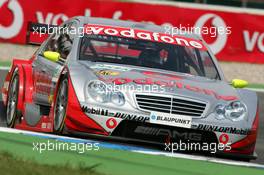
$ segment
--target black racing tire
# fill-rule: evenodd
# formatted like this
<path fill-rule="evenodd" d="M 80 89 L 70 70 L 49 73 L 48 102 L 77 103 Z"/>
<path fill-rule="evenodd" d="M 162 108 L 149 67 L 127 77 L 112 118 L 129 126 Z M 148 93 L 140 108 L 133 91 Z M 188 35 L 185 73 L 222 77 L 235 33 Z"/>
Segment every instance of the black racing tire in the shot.
<path fill-rule="evenodd" d="M 64 76 L 61 80 L 58 86 L 57 94 L 55 98 L 54 109 L 54 116 L 53 129 L 55 134 L 63 134 L 64 130 L 64 124 L 67 112 L 68 100 L 68 80 L 67 76 Z"/>
<path fill-rule="evenodd" d="M 14 72 L 11 79 L 9 86 L 8 92 L 8 96 L 6 110 L 6 122 L 8 127 L 12 128 L 16 125 L 15 124 L 18 114 L 17 106 L 18 102 L 19 86 L 19 77 L 18 73 Z"/>

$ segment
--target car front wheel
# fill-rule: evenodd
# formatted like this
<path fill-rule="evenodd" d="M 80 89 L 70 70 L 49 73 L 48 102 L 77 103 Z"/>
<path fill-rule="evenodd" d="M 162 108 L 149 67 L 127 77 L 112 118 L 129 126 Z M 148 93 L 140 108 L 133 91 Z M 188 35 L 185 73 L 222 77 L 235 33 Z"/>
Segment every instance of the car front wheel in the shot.
<path fill-rule="evenodd" d="M 58 134 L 60 134 L 63 132 L 64 126 L 64 121 L 66 116 L 68 100 L 68 80 L 67 78 L 63 78 L 60 83 L 58 89 L 54 106 L 54 132 Z"/>
<path fill-rule="evenodd" d="M 6 112 L 7 126 L 13 128 L 15 124 L 15 121 L 17 117 L 17 110 L 18 98 L 19 82 L 19 78 L 18 74 L 14 73 L 14 74 L 11 80 L 9 87 L 8 95 L 7 108 Z"/>

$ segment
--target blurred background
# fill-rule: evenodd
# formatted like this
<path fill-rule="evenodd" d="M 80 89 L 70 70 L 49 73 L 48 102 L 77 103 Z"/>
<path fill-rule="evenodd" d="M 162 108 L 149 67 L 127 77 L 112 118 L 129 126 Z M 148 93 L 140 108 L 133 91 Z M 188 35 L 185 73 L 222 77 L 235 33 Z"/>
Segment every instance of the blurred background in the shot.
<path fill-rule="evenodd" d="M 173 27 L 185 26 L 186 27 L 214 27 L 218 29 L 222 27 L 226 28 L 230 27 L 231 33 L 222 35 L 218 33 L 214 36 L 207 34 L 200 35 L 209 46 L 220 62 L 222 68 L 228 80 L 236 78 L 244 79 L 250 82 L 250 88 L 264 89 L 264 10 L 264 0 L 75 0 L 74 2 L 69 0 L 34 0 L 30 1 L 26 0 L 0 0 L 0 67 L 9 67 L 13 58 L 19 58 L 28 59 L 33 54 L 37 47 L 31 46 L 25 44 L 27 27 L 29 21 L 57 25 L 70 18 L 79 15 L 84 16 L 109 18 L 151 23 L 159 25 L 169 25 Z"/>
<path fill-rule="evenodd" d="M 254 8 L 263 9 L 264 7 L 264 1 L 262 0 L 171 0 L 170 1 L 179 2 L 197 3 L 203 4 L 218 5 L 228 6 L 237 7 L 250 8 Z M 169 0 L 160 0 L 163 1 L 169 1 Z M 150 1 L 152 0 L 147 0 Z"/>

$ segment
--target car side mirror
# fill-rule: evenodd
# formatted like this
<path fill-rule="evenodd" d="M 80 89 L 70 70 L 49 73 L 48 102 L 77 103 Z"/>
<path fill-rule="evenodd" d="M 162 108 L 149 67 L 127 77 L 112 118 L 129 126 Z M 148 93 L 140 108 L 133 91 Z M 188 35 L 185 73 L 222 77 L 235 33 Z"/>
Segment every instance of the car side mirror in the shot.
<path fill-rule="evenodd" d="M 235 88 L 243 88 L 247 86 L 248 86 L 248 82 L 244 80 L 238 79 L 233 79 L 231 83 L 231 85 Z"/>
<path fill-rule="evenodd" d="M 51 51 L 45 51 L 43 54 L 45 58 L 53 62 L 55 62 L 59 61 L 60 55 L 60 53 Z"/>

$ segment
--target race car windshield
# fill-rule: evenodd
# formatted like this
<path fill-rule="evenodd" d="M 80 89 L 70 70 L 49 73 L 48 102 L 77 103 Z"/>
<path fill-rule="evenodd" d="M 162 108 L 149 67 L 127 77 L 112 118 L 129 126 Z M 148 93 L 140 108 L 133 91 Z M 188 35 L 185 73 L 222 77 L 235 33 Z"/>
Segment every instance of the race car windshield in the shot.
<path fill-rule="evenodd" d="M 127 38 L 113 36 L 99 35 L 85 35 L 81 41 L 80 52 L 80 60 L 86 60 L 100 62 L 108 62 L 113 63 L 130 65 L 160 69 L 177 72 L 190 74 L 192 75 L 206 77 L 210 79 L 220 79 L 218 72 L 208 52 L 194 48 L 172 44 Z"/>

